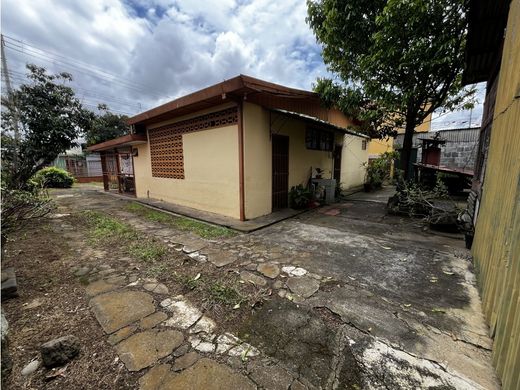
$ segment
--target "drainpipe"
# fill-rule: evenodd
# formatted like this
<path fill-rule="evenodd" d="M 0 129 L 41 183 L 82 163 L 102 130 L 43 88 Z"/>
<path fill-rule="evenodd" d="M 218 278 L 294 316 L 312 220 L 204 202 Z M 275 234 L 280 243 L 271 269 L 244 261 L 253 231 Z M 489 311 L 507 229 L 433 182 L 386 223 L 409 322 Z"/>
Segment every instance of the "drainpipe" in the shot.
<path fill-rule="evenodd" d="M 240 220 L 245 222 L 245 200 L 244 177 L 244 141 L 243 118 L 243 103 L 241 99 L 237 104 L 238 116 L 238 137 L 239 159 L 239 194 L 240 216 Z"/>

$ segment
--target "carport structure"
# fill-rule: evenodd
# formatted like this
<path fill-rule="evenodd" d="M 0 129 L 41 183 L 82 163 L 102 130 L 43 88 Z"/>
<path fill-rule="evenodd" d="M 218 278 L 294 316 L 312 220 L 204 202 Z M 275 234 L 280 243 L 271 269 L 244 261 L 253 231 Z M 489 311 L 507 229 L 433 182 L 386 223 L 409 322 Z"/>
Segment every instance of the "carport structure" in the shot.
<path fill-rule="evenodd" d="M 93 152 L 99 152 L 101 157 L 101 161 L 103 176 L 103 185 L 105 191 L 116 191 L 120 194 L 135 196 L 136 192 L 135 183 L 134 164 L 133 160 L 134 154 L 132 146 L 142 144 L 147 142 L 147 138 L 145 134 L 130 134 L 124 136 L 91 146 L 87 150 Z"/>

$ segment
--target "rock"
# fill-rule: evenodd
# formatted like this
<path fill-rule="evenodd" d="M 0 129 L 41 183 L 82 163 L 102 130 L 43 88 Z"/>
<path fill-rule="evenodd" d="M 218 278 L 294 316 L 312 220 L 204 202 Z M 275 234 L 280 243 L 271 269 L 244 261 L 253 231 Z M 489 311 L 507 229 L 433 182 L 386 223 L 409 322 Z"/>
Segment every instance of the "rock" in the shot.
<path fill-rule="evenodd" d="M 190 333 L 197 333 L 204 332 L 208 334 L 209 334 L 213 333 L 216 328 L 216 323 L 210 318 L 206 316 L 202 316 L 198 322 L 190 329 Z"/>
<path fill-rule="evenodd" d="M 297 276 L 295 277 L 304 276 L 306 273 L 307 275 L 307 270 L 303 269 L 305 268 L 290 266 L 284 266 L 286 267 L 282 267 L 282 272 L 286 273 L 290 276 Z"/>
<path fill-rule="evenodd" d="M 298 380 L 294 380 L 294 381 L 291 385 L 290 390 L 308 390 L 308 387 L 303 384 L 299 381 Z"/>
<path fill-rule="evenodd" d="M 262 277 L 251 272 L 247 271 L 243 271 L 240 273 L 240 277 L 243 281 L 248 282 L 250 282 L 258 286 L 262 287 L 266 285 L 267 281 Z"/>
<path fill-rule="evenodd" d="M 281 298 L 285 298 L 287 294 L 287 290 L 284 289 L 280 289 L 277 293 Z"/>
<path fill-rule="evenodd" d="M 148 329 L 152 328 L 158 324 L 162 322 L 168 318 L 167 314 L 163 312 L 155 312 L 149 316 L 142 319 L 141 318 L 140 324 L 140 328 L 143 329 Z"/>
<path fill-rule="evenodd" d="M 0 311 L 1 321 L 1 325 L 0 329 L 1 337 L 1 373 L 2 383 L 11 371 L 12 367 L 12 363 L 9 352 L 9 335 L 8 337 L 9 330 L 9 326 L 6 318 L 2 310 Z"/>
<path fill-rule="evenodd" d="M 289 372 L 278 366 L 264 366 L 255 360 L 248 365 L 248 369 L 251 378 L 257 385 L 270 390 L 287 390 L 293 381 L 293 376 Z"/>
<path fill-rule="evenodd" d="M 203 341 L 198 343 L 194 346 L 194 349 L 204 353 L 213 353 L 215 350 L 215 346 L 214 344 L 210 342 Z"/>
<path fill-rule="evenodd" d="M 209 261 L 217 267 L 222 267 L 232 263 L 236 261 L 237 260 L 237 256 L 231 253 L 223 251 L 214 251 L 216 252 L 211 252 L 207 253 L 208 259 Z"/>
<path fill-rule="evenodd" d="M 170 364 L 161 364 L 152 368 L 143 376 L 139 380 L 139 390 L 156 390 L 160 389 L 162 384 L 166 381 L 171 379 L 176 375 L 170 371 Z"/>
<path fill-rule="evenodd" d="M 2 277 L 1 288 L 1 299 L 4 300 L 12 298 L 18 297 L 17 286 L 17 282 L 14 269 L 13 267 L 3 269 L 1 273 Z"/>
<path fill-rule="evenodd" d="M 234 371 L 225 365 L 216 362 L 206 358 L 202 358 L 193 366 L 183 371 L 178 375 L 168 379 L 163 382 L 162 389 L 172 389 L 195 390 L 201 389 L 208 390 L 239 389 L 242 390 L 255 390 L 256 386 L 246 377 Z"/>
<path fill-rule="evenodd" d="M 38 307 L 42 305 L 43 303 L 42 299 L 36 298 L 31 301 L 32 302 L 26 303 L 22 306 L 26 309 L 33 309 Z"/>
<path fill-rule="evenodd" d="M 199 360 L 200 356 L 200 355 L 195 352 L 190 352 L 181 357 L 177 358 L 173 366 L 173 371 L 180 371 L 192 366 L 194 364 Z"/>
<path fill-rule="evenodd" d="M 116 291 L 100 295 L 90 300 L 90 304 L 98 321 L 106 333 L 111 333 L 119 329 L 151 314 L 156 311 L 152 296 L 146 293 L 138 291 Z"/>
<path fill-rule="evenodd" d="M 261 273 L 265 276 L 269 278 L 274 279 L 279 276 L 280 272 L 280 270 L 278 266 L 274 264 L 268 263 L 263 263 L 258 265 L 257 270 L 257 271 Z"/>
<path fill-rule="evenodd" d="M 232 348 L 228 351 L 228 355 L 231 356 L 239 356 L 244 359 L 251 357 L 258 356 L 260 352 L 259 351 L 259 350 L 247 343 L 242 343 Z"/>
<path fill-rule="evenodd" d="M 154 364 L 160 359 L 168 355 L 183 342 L 184 338 L 180 332 L 174 330 L 158 331 L 151 330 L 135 334 L 117 345 L 116 349 L 119 356 L 129 371 L 138 371 Z"/>
<path fill-rule="evenodd" d="M 74 272 L 74 275 L 79 277 L 87 275 L 90 272 L 91 268 L 86 266 L 83 266 Z"/>
<path fill-rule="evenodd" d="M 282 281 L 280 280 L 278 280 L 273 283 L 273 288 L 275 289 L 279 289 L 283 288 L 284 285 Z"/>
<path fill-rule="evenodd" d="M 21 374 L 23 376 L 27 376 L 33 373 L 39 368 L 40 364 L 41 364 L 39 360 L 34 360 L 29 363 L 22 369 Z"/>
<path fill-rule="evenodd" d="M 89 284 L 85 289 L 88 296 L 91 297 L 107 292 L 112 291 L 118 288 L 118 286 L 114 284 L 110 284 L 106 282 L 103 280 L 99 280 Z"/>
<path fill-rule="evenodd" d="M 156 286 L 156 287 L 153 292 L 157 294 L 161 294 L 165 295 L 169 293 L 169 289 L 164 284 L 160 283 Z"/>
<path fill-rule="evenodd" d="M 173 301 L 171 304 L 164 306 L 168 311 L 172 312 L 172 317 L 164 322 L 164 325 L 184 329 L 186 329 L 190 327 L 202 317 L 202 312 L 195 307 L 190 302 L 181 300 L 182 301 Z M 164 300 L 160 305 L 163 305 Z"/>
<path fill-rule="evenodd" d="M 178 357 L 183 355 L 187 353 L 190 347 L 188 344 L 183 344 L 183 345 L 176 349 L 173 354 L 174 357 Z"/>
<path fill-rule="evenodd" d="M 127 338 L 134 333 L 137 329 L 138 328 L 134 325 L 130 325 L 123 328 L 112 334 L 108 337 L 108 342 L 112 345 L 114 345 Z"/>
<path fill-rule="evenodd" d="M 186 239 L 188 240 L 184 240 L 182 244 L 183 244 L 182 251 L 187 254 L 199 251 L 205 247 L 206 247 L 207 243 L 205 241 L 196 239 Z"/>
<path fill-rule="evenodd" d="M 44 366 L 50 368 L 63 365 L 67 363 L 79 354 L 80 350 L 80 344 L 78 338 L 72 335 L 68 335 L 50 341 L 44 344 L 40 348 L 40 350 Z"/>
<path fill-rule="evenodd" d="M 157 287 L 158 283 L 145 283 L 143 286 L 144 289 L 148 291 L 152 291 Z"/>
<path fill-rule="evenodd" d="M 319 282 L 314 279 L 306 277 L 302 277 L 298 278 L 289 278 L 286 283 L 289 289 L 295 294 L 305 298 L 308 298 L 314 294 L 319 288 Z"/>

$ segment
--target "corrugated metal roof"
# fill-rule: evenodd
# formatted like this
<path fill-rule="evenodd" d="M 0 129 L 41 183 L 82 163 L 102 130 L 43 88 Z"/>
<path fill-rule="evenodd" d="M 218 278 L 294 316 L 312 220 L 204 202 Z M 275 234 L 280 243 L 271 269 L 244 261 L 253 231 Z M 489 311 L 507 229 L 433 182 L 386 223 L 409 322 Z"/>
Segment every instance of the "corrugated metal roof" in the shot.
<path fill-rule="evenodd" d="M 281 109 L 271 109 L 271 111 L 280 113 L 291 116 L 296 117 L 300 119 L 318 124 L 324 125 L 328 127 L 331 127 L 339 131 L 366 139 L 371 139 L 368 135 L 363 134 L 350 129 L 341 127 L 320 119 L 307 115 L 299 113 L 289 111 Z"/>

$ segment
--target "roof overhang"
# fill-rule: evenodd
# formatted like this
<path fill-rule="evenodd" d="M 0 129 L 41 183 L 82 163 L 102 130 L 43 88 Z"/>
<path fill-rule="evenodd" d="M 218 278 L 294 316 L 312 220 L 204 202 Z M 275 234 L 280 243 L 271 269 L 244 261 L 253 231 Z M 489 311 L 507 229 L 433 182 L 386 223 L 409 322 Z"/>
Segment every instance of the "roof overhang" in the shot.
<path fill-rule="evenodd" d="M 500 64 L 501 54 L 505 27 L 506 27 L 510 4 L 510 0 L 471 0 L 470 3 L 468 17 L 469 24 L 465 55 L 465 67 L 463 75 L 463 81 L 464 85 L 485 81 L 489 79 Z"/>
<path fill-rule="evenodd" d="M 344 134 L 348 134 L 370 140 L 370 136 L 355 131 L 350 129 L 341 127 L 308 115 L 303 114 L 289 111 L 281 109 L 271 109 L 271 111 L 276 112 L 292 117 L 303 120 L 303 121 L 324 127 L 326 127 L 330 129 Z"/>
<path fill-rule="evenodd" d="M 231 101 L 241 101 L 245 100 L 261 104 L 265 102 L 267 97 L 276 98 L 298 99 L 311 101 L 316 104 L 319 104 L 319 95 L 313 92 L 291 88 L 257 79 L 249 76 L 241 75 L 189 94 L 130 118 L 126 121 L 130 125 L 147 125 L 178 117 Z"/>
<path fill-rule="evenodd" d="M 146 134 L 130 134 L 110 140 L 97 144 L 88 147 L 86 151 L 97 152 L 104 151 L 113 149 L 118 148 L 147 143 L 147 138 Z"/>

